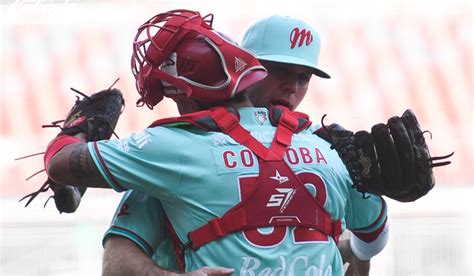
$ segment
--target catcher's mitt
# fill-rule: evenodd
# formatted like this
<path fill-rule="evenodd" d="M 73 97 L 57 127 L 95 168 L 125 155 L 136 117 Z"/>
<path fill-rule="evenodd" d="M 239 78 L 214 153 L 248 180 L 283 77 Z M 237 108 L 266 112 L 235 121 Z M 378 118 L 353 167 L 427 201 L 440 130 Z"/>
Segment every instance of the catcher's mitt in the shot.
<path fill-rule="evenodd" d="M 85 133 L 87 142 L 108 139 L 114 134 L 114 130 L 124 106 L 124 99 L 120 90 L 114 88 L 110 88 L 88 96 L 72 88 L 70 89 L 84 97 L 81 99 L 77 97 L 76 102 L 67 115 L 65 120 L 56 121 L 49 125 L 45 125 L 42 127 L 57 127 L 61 129 L 58 135 L 74 135 L 78 133 Z M 60 212 L 71 213 L 75 211 L 79 205 L 82 196 L 85 192 L 86 188 L 59 184 L 54 183 L 49 177 L 39 190 L 24 197 L 20 201 L 30 197 L 25 206 L 26 207 L 39 193 L 44 192 L 51 188 L 54 193 L 53 197 L 57 208 Z"/>
<path fill-rule="evenodd" d="M 386 196 L 401 202 L 407 202 L 414 201 L 428 193 L 435 186 L 435 181 L 432 168 L 451 164 L 450 160 L 434 163 L 434 161 L 451 157 L 455 152 L 445 156 L 431 157 L 421 129 L 414 113 L 410 110 L 406 110 L 401 117 L 395 116 L 390 118 L 387 124 L 378 124 L 373 126 L 370 133 L 366 131 L 353 132 L 345 129 L 335 123 L 326 128 L 323 124 L 324 131 L 317 131 L 316 133 L 331 142 L 332 146 L 338 153 L 345 165 L 353 181 L 353 187 L 363 194 L 368 193 Z"/>
<path fill-rule="evenodd" d="M 85 133 L 87 137 L 87 141 L 95 141 L 109 139 L 114 132 L 114 130 L 124 106 L 124 100 L 120 90 L 113 88 L 107 89 L 88 96 L 72 88 L 71 89 L 84 97 L 81 99 L 77 98 L 75 104 L 69 112 L 65 120 L 55 121 L 50 125 L 42 126 L 45 127 L 59 127 L 59 123 L 64 122 L 61 131 L 58 135 L 74 135 L 78 133 Z"/>

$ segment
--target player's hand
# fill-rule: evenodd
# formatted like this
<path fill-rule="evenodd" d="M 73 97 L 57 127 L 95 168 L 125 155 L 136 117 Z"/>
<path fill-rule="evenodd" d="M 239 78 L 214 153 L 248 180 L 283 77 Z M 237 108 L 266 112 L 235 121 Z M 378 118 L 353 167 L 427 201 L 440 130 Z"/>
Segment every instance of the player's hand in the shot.
<path fill-rule="evenodd" d="M 234 271 L 234 269 L 221 267 L 203 267 L 199 269 L 185 274 L 183 275 L 194 276 L 231 276 Z"/>

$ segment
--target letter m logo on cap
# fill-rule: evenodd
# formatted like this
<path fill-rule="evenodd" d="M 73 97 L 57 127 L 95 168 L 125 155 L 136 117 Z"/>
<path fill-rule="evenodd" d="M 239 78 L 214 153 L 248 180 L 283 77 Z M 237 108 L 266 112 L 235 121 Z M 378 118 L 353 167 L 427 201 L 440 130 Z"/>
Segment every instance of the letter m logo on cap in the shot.
<path fill-rule="evenodd" d="M 296 46 L 301 47 L 304 42 L 307 46 L 311 44 L 313 40 L 313 37 L 310 31 L 305 29 L 300 30 L 298 27 L 294 27 L 290 34 L 291 49 L 292 49 Z"/>

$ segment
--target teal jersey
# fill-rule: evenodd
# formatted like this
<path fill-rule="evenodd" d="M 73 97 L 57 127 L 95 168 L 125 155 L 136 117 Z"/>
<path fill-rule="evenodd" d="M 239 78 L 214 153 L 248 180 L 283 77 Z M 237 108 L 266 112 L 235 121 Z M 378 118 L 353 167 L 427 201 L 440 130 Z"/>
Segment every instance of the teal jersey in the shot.
<path fill-rule="evenodd" d="M 165 216 L 160 201 L 153 197 L 141 192 L 130 190 L 125 193 L 115 213 L 110 226 L 106 232 L 103 239 L 103 245 L 112 235 L 120 236 L 129 239 L 138 246 L 161 267 L 173 271 L 179 271 L 173 249 L 173 245 L 169 233 L 165 227 Z"/>
<path fill-rule="evenodd" d="M 205 131 L 189 126 L 155 126 L 124 139 L 89 143 L 89 149 L 100 171 L 110 186 L 118 191 L 133 189 L 141 191 L 159 199 L 177 235 L 183 243 L 188 242 L 188 233 L 216 217 L 221 216 L 238 203 L 252 189 L 259 172 L 258 159 L 252 152 L 223 133 Z M 203 266 L 215 266 L 232 267 L 241 275 L 280 273 L 286 275 L 343 275 L 341 258 L 333 239 L 312 229 L 299 227 L 269 227 L 232 233 L 205 245 L 196 250 L 189 249 L 185 250 L 186 271 L 194 270 Z M 345 167 L 335 151 L 330 148 L 330 144 L 312 133 L 319 125 L 313 125 L 308 129 L 293 135 L 292 143 L 283 157 L 311 193 L 324 202 L 324 206 L 334 220 L 344 219 L 347 227 L 369 233 L 385 223 L 386 213 L 382 198 L 374 196 L 364 199 L 353 189 L 351 180 Z M 239 110 L 242 126 L 250 131 L 252 135 L 266 146 L 270 145 L 276 129 L 270 122 L 268 110 L 260 108 L 243 108 Z"/>

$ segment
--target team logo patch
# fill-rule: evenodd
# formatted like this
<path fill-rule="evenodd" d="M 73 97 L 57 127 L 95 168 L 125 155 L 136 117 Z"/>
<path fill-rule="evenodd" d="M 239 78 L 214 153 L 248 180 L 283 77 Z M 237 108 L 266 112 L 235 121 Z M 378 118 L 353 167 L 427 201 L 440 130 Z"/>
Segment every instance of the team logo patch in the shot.
<path fill-rule="evenodd" d="M 121 207 L 119 213 L 118 212 L 117 217 L 124 216 L 128 216 L 130 214 L 128 210 L 129 209 L 129 205 L 126 203 L 124 203 Z"/>
<path fill-rule="evenodd" d="M 257 122 L 261 125 L 263 125 L 267 119 L 267 115 L 265 111 L 257 111 L 254 113 L 254 117 Z"/>
<path fill-rule="evenodd" d="M 296 192 L 296 189 L 290 188 L 278 188 L 275 190 L 279 193 L 272 194 L 270 198 L 267 203 L 266 207 L 280 207 L 280 213 L 283 213 L 292 199 Z"/>

